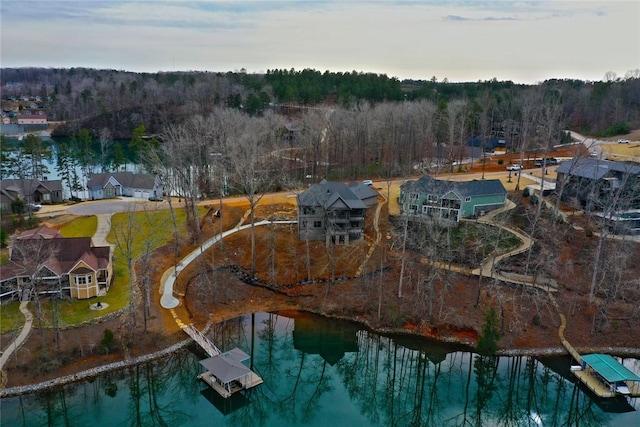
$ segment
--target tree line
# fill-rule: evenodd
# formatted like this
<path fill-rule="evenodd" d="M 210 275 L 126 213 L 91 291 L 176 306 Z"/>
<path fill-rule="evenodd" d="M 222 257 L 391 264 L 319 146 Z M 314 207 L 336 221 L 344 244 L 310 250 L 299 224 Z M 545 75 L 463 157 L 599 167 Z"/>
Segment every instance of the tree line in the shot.
<path fill-rule="evenodd" d="M 70 122 L 69 126 L 59 128 L 59 133 L 67 136 L 84 127 L 96 134 L 104 127 L 116 138 L 131 138 L 133 128 L 143 124 L 153 134 L 169 123 L 181 122 L 196 114 L 204 115 L 221 106 L 239 109 L 253 116 L 262 114 L 274 104 L 291 104 L 303 106 L 329 105 L 350 110 L 358 110 L 382 103 L 417 102 L 428 101 L 444 111 L 451 103 L 466 102 L 478 110 L 494 104 L 509 119 L 517 120 L 518 112 L 517 101 L 534 87 L 546 92 L 556 92 L 559 96 L 566 125 L 588 134 L 612 136 L 640 126 L 640 70 L 633 70 L 620 78 L 609 72 L 602 81 L 586 81 L 571 79 L 551 79 L 532 86 L 497 80 L 455 83 L 444 80 L 402 80 L 382 74 L 355 72 L 321 72 L 313 69 L 295 70 L 274 69 L 262 74 L 249 74 L 242 70 L 234 72 L 198 72 L 194 71 L 146 73 L 80 68 L 61 69 L 33 68 L 3 68 L 4 95 L 39 95 L 43 99 L 51 98 L 47 112 L 51 120 Z"/>

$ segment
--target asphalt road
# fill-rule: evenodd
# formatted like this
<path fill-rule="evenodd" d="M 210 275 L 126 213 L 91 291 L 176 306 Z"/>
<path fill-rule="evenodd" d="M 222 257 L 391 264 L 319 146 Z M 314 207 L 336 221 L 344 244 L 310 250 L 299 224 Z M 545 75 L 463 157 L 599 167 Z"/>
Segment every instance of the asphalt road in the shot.
<path fill-rule="evenodd" d="M 85 202 L 66 208 L 68 213 L 76 215 L 87 215 L 110 214 L 127 211 L 128 210 L 140 210 L 158 207 L 164 204 L 168 204 L 164 202 L 149 202 L 143 199 L 127 198 L 115 200 L 106 200 Z"/>

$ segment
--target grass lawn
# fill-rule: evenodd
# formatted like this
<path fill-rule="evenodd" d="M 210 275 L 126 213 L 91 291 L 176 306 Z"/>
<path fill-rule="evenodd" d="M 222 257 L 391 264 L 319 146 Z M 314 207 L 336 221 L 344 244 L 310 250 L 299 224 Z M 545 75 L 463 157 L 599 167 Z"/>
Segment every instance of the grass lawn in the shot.
<path fill-rule="evenodd" d="M 19 302 L 11 302 L 9 303 L 3 303 L 0 307 L 0 315 L 1 319 L 0 326 L 0 333 L 5 333 L 13 330 L 20 329 L 24 325 L 25 319 L 24 315 L 19 311 Z M 4 342 L 3 346 L 7 344 Z"/>
<path fill-rule="evenodd" d="M 148 248 L 153 249 L 165 245 L 173 240 L 173 223 L 170 210 L 151 210 L 119 213 L 112 216 L 111 229 L 107 238 L 108 242 L 116 245 L 114 256 L 122 259 L 126 258 L 127 246 L 129 241 L 133 259 L 138 257 Z M 184 237 L 186 233 L 186 214 L 184 209 L 175 210 L 175 220 L 178 225 L 178 234 Z M 199 212 L 200 216 L 204 215 L 206 208 L 200 207 Z"/>
<path fill-rule="evenodd" d="M 61 235 L 66 238 L 77 237 L 91 237 L 95 234 L 97 227 L 97 217 L 93 215 L 89 216 L 85 216 L 79 217 L 69 222 L 63 226 L 60 230 Z"/>

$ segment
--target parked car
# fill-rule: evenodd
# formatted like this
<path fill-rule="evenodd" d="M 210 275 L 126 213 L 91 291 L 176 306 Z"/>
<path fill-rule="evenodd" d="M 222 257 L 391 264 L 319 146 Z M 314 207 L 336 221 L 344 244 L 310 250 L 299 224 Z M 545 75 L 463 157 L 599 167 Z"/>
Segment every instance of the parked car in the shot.
<path fill-rule="evenodd" d="M 557 165 L 559 161 L 555 158 L 547 158 L 545 159 L 536 159 L 534 162 L 534 166 L 538 167 L 542 167 L 544 163 L 546 166 Z"/>
<path fill-rule="evenodd" d="M 150 201 L 160 202 L 164 200 L 163 199 L 162 196 L 159 196 L 153 195 L 148 198 L 149 202 Z"/>
<path fill-rule="evenodd" d="M 506 167 L 507 172 L 508 171 L 520 171 L 522 168 L 522 166 L 518 164 L 512 164 Z"/>
<path fill-rule="evenodd" d="M 28 204 L 27 207 L 28 210 L 34 212 L 40 211 L 39 210 L 43 207 L 39 204 Z"/>
<path fill-rule="evenodd" d="M 622 139 L 618 139 L 617 142 L 618 143 L 627 143 L 631 142 L 627 139 L 621 138 Z"/>
<path fill-rule="evenodd" d="M 373 185 L 373 181 L 371 180 L 363 180 L 362 183 L 363 184 L 368 186 L 372 186 Z"/>

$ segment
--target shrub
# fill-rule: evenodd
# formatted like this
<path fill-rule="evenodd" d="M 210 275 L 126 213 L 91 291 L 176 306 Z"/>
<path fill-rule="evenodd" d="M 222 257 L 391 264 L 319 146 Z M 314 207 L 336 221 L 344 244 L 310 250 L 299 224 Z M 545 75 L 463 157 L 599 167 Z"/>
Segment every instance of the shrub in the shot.
<path fill-rule="evenodd" d="M 498 165 L 502 165 L 504 164 L 504 160 L 502 159 L 498 159 L 497 161 Z"/>
<path fill-rule="evenodd" d="M 526 187 L 522 193 L 522 196 L 525 197 L 529 197 L 530 193 L 529 194 L 529 189 L 527 188 Z"/>

